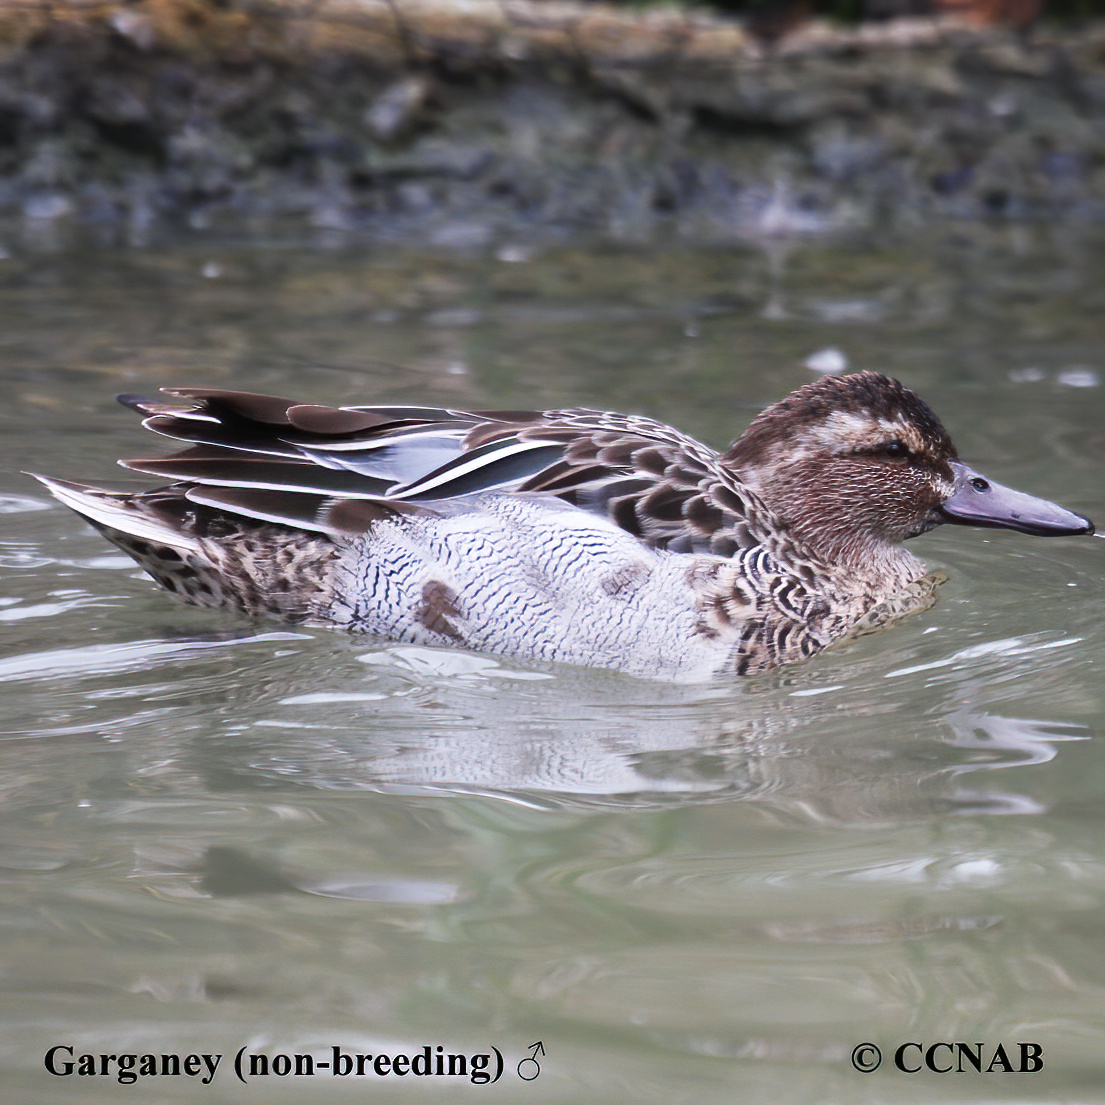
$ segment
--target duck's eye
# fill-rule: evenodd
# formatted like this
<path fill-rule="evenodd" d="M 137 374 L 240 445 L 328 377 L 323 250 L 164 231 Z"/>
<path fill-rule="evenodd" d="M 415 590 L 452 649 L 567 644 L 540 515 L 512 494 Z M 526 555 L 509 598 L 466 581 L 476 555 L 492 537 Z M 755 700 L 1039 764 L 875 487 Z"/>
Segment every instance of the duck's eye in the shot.
<path fill-rule="evenodd" d="M 900 440 L 895 439 L 881 444 L 877 447 L 878 454 L 889 459 L 904 459 L 910 456 L 908 447 Z"/>

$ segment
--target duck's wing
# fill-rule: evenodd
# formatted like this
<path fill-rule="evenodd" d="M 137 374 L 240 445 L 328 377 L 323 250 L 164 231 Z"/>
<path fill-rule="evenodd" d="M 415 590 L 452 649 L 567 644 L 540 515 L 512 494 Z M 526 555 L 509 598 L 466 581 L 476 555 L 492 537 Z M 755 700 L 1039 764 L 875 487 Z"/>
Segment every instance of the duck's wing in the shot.
<path fill-rule="evenodd" d="M 760 500 L 721 464 L 718 452 L 664 424 L 644 417 L 575 409 L 550 411 L 513 421 L 505 414 L 472 429 L 466 437 L 467 449 L 512 448 L 517 444 L 548 442 L 559 451 L 514 487 L 519 492 L 553 494 L 585 510 L 605 517 L 650 546 L 678 552 L 704 552 L 725 556 L 761 543 L 768 512 Z"/>
<path fill-rule="evenodd" d="M 187 497 L 193 501 L 270 521 L 281 521 L 281 505 L 288 525 L 303 527 L 305 516 L 369 518 L 374 512 L 337 505 L 370 500 L 397 510 L 434 509 L 449 499 L 494 490 L 553 495 L 608 519 L 653 547 L 727 555 L 759 543 L 766 510 L 757 498 L 720 464 L 717 452 L 659 422 L 644 418 L 577 409 L 540 412 L 459 410 L 400 406 L 330 407 L 247 393 L 206 389 L 173 389 L 167 402 L 122 396 L 122 401 L 145 415 L 146 427 L 191 446 L 169 457 L 129 459 L 120 463 L 134 470 L 188 482 Z"/>

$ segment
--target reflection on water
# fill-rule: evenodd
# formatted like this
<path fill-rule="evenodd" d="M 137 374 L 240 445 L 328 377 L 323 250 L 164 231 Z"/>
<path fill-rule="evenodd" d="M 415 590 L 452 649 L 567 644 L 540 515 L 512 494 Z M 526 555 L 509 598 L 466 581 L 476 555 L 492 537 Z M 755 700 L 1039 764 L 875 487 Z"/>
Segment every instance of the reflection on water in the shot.
<path fill-rule="evenodd" d="M 17 470 L 105 476 L 139 436 L 110 395 L 169 383 L 226 384 L 331 401 L 420 401 L 482 406 L 590 404 L 657 414 L 720 446 L 758 407 L 832 365 L 885 368 L 914 384 L 946 419 L 964 456 L 1000 479 L 1101 519 L 1105 367 L 1098 361 L 1102 276 L 1091 242 L 1052 240 L 1050 230 L 973 228 L 921 243 L 790 243 L 771 252 L 500 251 L 500 257 L 355 256 L 283 249 L 191 247 L 144 254 L 18 256 L 4 261 L 5 423 L 0 508 L 2 960 L 6 968 L 5 1099 L 112 1101 L 122 1092 L 114 1080 L 50 1078 L 40 1056 L 54 1042 L 89 1051 L 323 1053 L 334 1044 L 368 1053 L 499 1046 L 512 1069 L 542 1040 L 541 1077 L 504 1091 L 524 1101 L 823 1101 L 1098 1100 L 1104 1028 L 1103 930 L 1103 545 L 961 530 L 928 535 L 916 548 L 948 578 L 933 609 L 796 668 L 737 682 L 678 688 L 617 675 L 299 631 L 176 606 L 73 516 L 49 504 Z M 867 1039 L 889 1050 L 904 1040 L 1040 1041 L 1047 1067 L 1031 1079 L 856 1074 L 850 1050 Z M 305 1089 L 290 1078 L 240 1088 L 241 1100 L 422 1100 L 442 1092 L 427 1083 L 345 1083 L 331 1076 Z M 142 1091 L 148 1099 L 193 1101 L 198 1088 L 166 1081 Z"/>

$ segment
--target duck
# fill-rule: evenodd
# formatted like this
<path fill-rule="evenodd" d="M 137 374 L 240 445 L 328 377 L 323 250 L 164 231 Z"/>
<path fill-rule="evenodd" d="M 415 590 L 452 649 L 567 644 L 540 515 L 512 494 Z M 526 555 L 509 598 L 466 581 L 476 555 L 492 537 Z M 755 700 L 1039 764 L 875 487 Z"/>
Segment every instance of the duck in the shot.
<path fill-rule="evenodd" d="M 577 408 L 540 411 L 467 410 L 411 406 L 329 406 L 240 391 L 199 388 L 162 389 L 163 398 L 119 396 L 149 430 L 186 446 L 166 456 L 120 460 L 122 467 L 171 482 L 138 491 L 38 476 L 50 492 L 136 561 L 155 581 L 190 604 L 308 626 L 330 626 L 398 642 L 462 648 L 507 657 L 612 669 L 643 677 L 687 682 L 762 672 L 812 657 L 837 641 L 882 627 L 933 603 L 938 580 L 902 543 L 944 524 L 1000 528 L 1038 536 L 1094 534 L 1093 522 L 1054 503 L 999 485 L 960 460 L 948 432 L 926 402 L 899 381 L 874 371 L 822 376 L 762 410 L 723 453 L 649 417 Z"/>

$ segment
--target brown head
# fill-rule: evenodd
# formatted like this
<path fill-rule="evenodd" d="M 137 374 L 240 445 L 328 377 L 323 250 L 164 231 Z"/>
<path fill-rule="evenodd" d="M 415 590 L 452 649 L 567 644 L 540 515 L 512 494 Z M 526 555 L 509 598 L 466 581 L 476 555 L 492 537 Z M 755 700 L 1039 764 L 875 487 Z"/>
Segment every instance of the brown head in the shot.
<path fill-rule="evenodd" d="M 946 522 L 1009 528 L 1040 535 L 1093 533 L 1092 523 L 1054 504 L 1002 487 L 961 463 L 949 435 L 928 404 L 897 381 L 873 371 L 834 377 L 823 377 L 763 411 L 726 453 L 724 460 L 764 500 L 791 534 L 827 562 L 864 575 L 887 571 L 889 560 L 905 555 L 898 543 Z"/>

